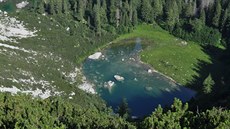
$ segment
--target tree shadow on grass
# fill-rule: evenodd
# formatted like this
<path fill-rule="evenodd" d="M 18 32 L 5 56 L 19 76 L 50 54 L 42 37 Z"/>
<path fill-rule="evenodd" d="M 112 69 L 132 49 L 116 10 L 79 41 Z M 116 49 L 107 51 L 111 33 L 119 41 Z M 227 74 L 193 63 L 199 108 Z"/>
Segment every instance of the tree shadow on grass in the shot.
<path fill-rule="evenodd" d="M 203 61 L 204 60 L 198 60 L 197 66 L 193 69 L 199 74 L 195 76 L 193 76 L 193 80 L 190 81 L 187 85 L 187 86 L 196 91 L 197 91 L 197 96 L 196 94 L 195 98 L 190 101 L 190 106 L 191 110 L 197 110 L 198 107 L 201 110 L 210 108 L 214 106 L 219 107 L 229 108 L 230 106 L 230 76 L 229 78 L 230 69 L 229 71 L 230 66 L 227 61 L 229 59 L 229 55 L 226 54 L 226 50 L 225 50 L 215 47 L 207 46 L 209 47 L 202 47 L 203 52 L 204 52 L 210 57 L 211 63 Z M 204 89 L 203 84 L 204 81 L 209 75 L 210 74 L 212 78 L 215 83 L 212 88 L 211 93 L 205 93 L 203 89 Z"/>

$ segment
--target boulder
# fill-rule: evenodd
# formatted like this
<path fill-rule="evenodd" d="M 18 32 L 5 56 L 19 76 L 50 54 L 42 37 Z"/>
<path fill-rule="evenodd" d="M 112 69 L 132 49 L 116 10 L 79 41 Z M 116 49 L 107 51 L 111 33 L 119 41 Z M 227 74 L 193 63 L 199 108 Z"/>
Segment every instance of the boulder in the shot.
<path fill-rule="evenodd" d="M 150 69 L 148 69 L 148 73 L 152 73 L 153 71 Z"/>
<path fill-rule="evenodd" d="M 124 77 L 118 75 L 114 75 L 114 78 L 118 81 L 124 81 Z"/>
<path fill-rule="evenodd" d="M 16 7 L 19 9 L 26 7 L 29 3 L 28 1 L 23 1 L 20 3 L 16 4 Z"/>
<path fill-rule="evenodd" d="M 148 86 L 146 86 L 145 89 L 147 91 L 152 91 L 154 89 L 152 87 Z"/>
<path fill-rule="evenodd" d="M 115 83 L 112 81 L 108 81 L 108 86 L 110 87 L 114 86 Z"/>
<path fill-rule="evenodd" d="M 88 57 L 90 59 L 96 60 L 99 59 L 102 55 L 102 53 L 101 52 L 97 52 L 93 54 Z"/>
<path fill-rule="evenodd" d="M 107 81 L 109 82 L 105 82 L 104 87 L 107 88 L 111 89 L 115 84 L 115 82 L 111 81 Z"/>

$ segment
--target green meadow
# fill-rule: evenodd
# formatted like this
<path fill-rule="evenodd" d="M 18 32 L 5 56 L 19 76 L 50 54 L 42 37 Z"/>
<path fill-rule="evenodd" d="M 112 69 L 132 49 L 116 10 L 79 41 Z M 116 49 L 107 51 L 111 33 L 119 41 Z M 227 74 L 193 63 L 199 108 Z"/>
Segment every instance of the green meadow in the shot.
<path fill-rule="evenodd" d="M 201 61 L 210 62 L 209 56 L 205 53 L 202 51 L 202 47 L 196 43 L 192 42 L 187 42 L 177 38 L 172 35 L 168 32 L 156 25 L 150 25 L 144 24 L 136 27 L 131 33 L 122 35 L 114 41 L 117 42 L 121 42 L 126 40 L 129 39 L 137 38 L 137 37 L 141 38 L 143 42 L 148 44 L 148 47 L 147 47 L 142 51 L 140 56 L 142 61 L 150 65 L 156 70 L 172 78 L 179 83 L 183 85 L 185 85 L 189 83 L 193 78 L 193 76 L 199 76 L 197 72 L 195 70 L 198 65 L 198 62 Z"/>

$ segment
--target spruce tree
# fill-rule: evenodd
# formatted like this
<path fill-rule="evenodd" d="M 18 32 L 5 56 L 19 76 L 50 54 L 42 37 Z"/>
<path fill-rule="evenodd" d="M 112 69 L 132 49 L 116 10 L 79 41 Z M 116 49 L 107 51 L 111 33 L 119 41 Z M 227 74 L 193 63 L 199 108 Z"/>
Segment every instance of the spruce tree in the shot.
<path fill-rule="evenodd" d="M 194 9 L 193 4 L 192 2 L 187 2 L 189 3 L 185 3 L 183 10 L 183 17 L 186 18 L 191 18 L 189 17 L 193 16 L 194 11 L 192 10 Z"/>
<path fill-rule="evenodd" d="M 68 12 L 68 1 L 64 0 L 62 0 L 62 13 L 67 14 Z"/>
<path fill-rule="evenodd" d="M 97 4 L 95 4 L 93 8 L 94 22 L 94 26 L 96 30 L 96 31 L 100 36 L 101 34 L 101 26 L 100 11 L 100 5 L 98 1 Z"/>
<path fill-rule="evenodd" d="M 137 11 L 135 10 L 134 9 L 132 19 L 132 23 L 134 26 L 138 24 L 138 20 Z"/>
<path fill-rule="evenodd" d="M 108 23 L 107 14 L 107 5 L 105 0 L 103 0 L 102 3 L 102 4 L 100 8 L 100 17 L 101 21 L 104 21 L 100 24 L 102 24 L 102 26 L 106 27 L 104 26 Z"/>
<path fill-rule="evenodd" d="M 140 9 L 141 13 L 141 16 L 142 20 L 149 23 L 152 22 L 153 18 L 152 12 L 152 8 L 150 3 L 149 0 L 142 0 L 141 3 L 141 11 Z"/>
<path fill-rule="evenodd" d="M 44 4 L 43 0 L 42 0 L 38 3 L 38 7 L 37 11 L 39 14 L 43 14 L 45 11 Z"/>
<path fill-rule="evenodd" d="M 200 10 L 200 14 L 199 18 L 203 24 L 204 26 L 206 22 L 206 14 L 204 9 L 203 8 Z"/>
<path fill-rule="evenodd" d="M 219 28 L 221 32 L 224 30 L 224 26 L 227 20 L 228 16 L 228 10 L 226 9 L 222 14 L 220 22 Z"/>
<path fill-rule="evenodd" d="M 52 15 L 53 15 L 55 11 L 54 10 L 54 0 L 49 0 L 48 7 L 48 13 Z"/>
<path fill-rule="evenodd" d="M 220 0 L 215 0 L 215 4 L 212 6 L 214 6 L 214 10 L 213 15 L 214 15 L 212 19 L 212 22 L 213 26 L 218 27 L 219 25 L 220 18 L 222 9 L 221 6 Z"/>
<path fill-rule="evenodd" d="M 161 4 L 163 4 L 161 0 L 153 0 L 153 4 L 152 8 L 153 8 L 154 19 L 158 18 L 157 17 L 162 15 L 163 11 L 163 5 Z"/>
<path fill-rule="evenodd" d="M 130 110 L 128 106 L 127 100 L 124 98 L 123 98 L 121 103 L 118 108 L 118 114 L 125 119 L 128 119 L 130 114 Z"/>
<path fill-rule="evenodd" d="M 179 15 L 178 8 L 176 1 L 172 0 L 169 0 L 171 1 L 166 3 L 164 14 L 165 12 L 165 22 L 168 30 L 171 31 L 172 31 L 176 23 L 179 19 Z"/>
<path fill-rule="evenodd" d="M 215 83 L 212 78 L 210 74 L 209 74 L 207 78 L 204 80 L 203 85 L 203 89 L 204 93 L 208 94 L 209 93 L 212 91 L 213 86 Z"/>
<path fill-rule="evenodd" d="M 83 0 L 78 0 L 77 7 L 77 17 L 79 21 L 83 21 L 84 15 L 84 5 Z"/>
<path fill-rule="evenodd" d="M 109 20 L 110 24 L 114 25 L 115 27 L 116 23 L 116 9 L 115 0 L 110 0 L 109 11 Z"/>

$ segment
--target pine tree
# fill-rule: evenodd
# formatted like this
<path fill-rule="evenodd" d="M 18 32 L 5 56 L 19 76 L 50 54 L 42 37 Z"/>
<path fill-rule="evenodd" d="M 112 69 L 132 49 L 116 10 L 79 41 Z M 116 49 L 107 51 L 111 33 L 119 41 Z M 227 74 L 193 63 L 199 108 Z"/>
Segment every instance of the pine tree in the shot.
<path fill-rule="evenodd" d="M 206 14 L 204 9 L 203 8 L 200 10 L 200 14 L 199 18 L 203 24 L 204 26 L 206 22 Z"/>
<path fill-rule="evenodd" d="M 130 110 L 128 106 L 127 100 L 124 98 L 123 98 L 121 103 L 118 108 L 118 114 L 125 119 L 129 119 L 128 118 L 130 114 Z"/>
<path fill-rule="evenodd" d="M 101 19 L 100 17 L 101 21 L 103 21 L 102 26 L 106 24 L 108 23 L 107 14 L 107 5 L 105 0 L 102 1 L 102 6 L 100 8 L 100 15 Z M 104 27 L 105 27 L 106 26 L 104 26 Z"/>
<path fill-rule="evenodd" d="M 212 78 L 210 73 L 207 78 L 204 80 L 203 85 L 203 89 L 204 93 L 207 93 L 205 94 L 211 93 L 213 86 L 215 83 Z"/>
<path fill-rule="evenodd" d="M 114 25 L 115 27 L 116 23 L 116 11 L 115 0 L 110 0 L 109 11 L 109 20 L 110 24 Z"/>
<path fill-rule="evenodd" d="M 179 19 L 179 14 L 178 7 L 176 1 L 172 0 L 170 0 L 170 1 L 166 3 L 165 9 L 164 14 L 165 12 L 165 22 L 167 26 L 167 29 L 171 32 L 173 29 L 176 23 Z"/>
<path fill-rule="evenodd" d="M 188 18 L 190 18 L 192 15 L 193 17 L 194 11 L 193 3 L 191 2 L 187 2 L 189 3 L 185 3 L 185 5 L 183 9 L 183 17 Z"/>
<path fill-rule="evenodd" d="M 230 48 L 229 50 L 230 46 L 230 35 L 229 37 L 230 31 L 230 16 L 228 16 L 225 23 L 223 31 L 223 35 L 225 38 L 227 44 L 226 44 L 228 49 L 227 49 L 229 52 L 230 54 Z"/>
<path fill-rule="evenodd" d="M 39 14 L 43 14 L 45 11 L 44 4 L 43 0 L 42 0 L 38 3 L 38 7 L 37 11 Z"/>
<path fill-rule="evenodd" d="M 131 22 L 133 18 L 133 10 L 135 10 L 133 6 L 133 1 L 131 0 L 129 4 L 129 8 L 128 13 L 129 11 L 129 18 Z"/>
<path fill-rule="evenodd" d="M 121 24 L 124 25 L 127 27 L 130 26 L 131 21 L 129 15 L 128 16 L 130 9 L 129 5 L 128 0 L 127 0 L 124 2 L 124 5 L 123 9 L 124 7 L 123 11 L 123 15 L 122 19 L 121 19 L 123 23 Z"/>
<path fill-rule="evenodd" d="M 134 26 L 138 24 L 138 19 L 137 12 L 138 11 L 134 10 L 132 18 L 132 22 Z"/>
<path fill-rule="evenodd" d="M 157 17 L 162 15 L 163 13 L 163 5 L 161 4 L 163 4 L 161 0 L 153 0 L 153 7 L 152 5 L 154 15 L 154 19 L 158 18 Z"/>
<path fill-rule="evenodd" d="M 33 1 L 32 5 L 33 3 L 32 7 L 35 12 L 36 12 L 36 11 L 38 7 L 38 0 L 33 0 L 32 3 Z"/>
<path fill-rule="evenodd" d="M 54 0 L 49 0 L 48 7 L 48 13 L 52 15 L 53 15 L 55 11 L 54 10 Z"/>
<path fill-rule="evenodd" d="M 213 15 L 214 13 L 214 15 L 212 19 L 212 24 L 216 27 L 220 26 L 219 25 L 221 13 L 222 10 L 220 0 L 215 0 L 214 9 Z"/>
<path fill-rule="evenodd" d="M 83 21 L 84 17 L 84 5 L 83 0 L 78 0 L 77 7 L 77 17 L 79 21 Z"/>
<path fill-rule="evenodd" d="M 222 30 L 224 30 L 224 26 L 227 20 L 228 16 L 228 10 L 226 9 L 223 13 L 221 17 L 219 28 L 222 33 Z"/>
<path fill-rule="evenodd" d="M 152 8 L 150 3 L 149 0 L 142 0 L 141 3 L 141 10 L 140 11 L 142 20 L 149 23 L 152 22 L 153 18 L 152 13 Z"/>
<path fill-rule="evenodd" d="M 120 9 L 124 8 L 122 6 L 122 1 L 120 0 L 118 0 L 115 2 L 117 6 L 116 10 L 115 19 L 116 23 L 116 27 L 120 26 L 120 23 L 122 19 L 122 11 L 121 13 L 122 10 Z"/>
<path fill-rule="evenodd" d="M 187 111 L 188 109 L 188 103 L 184 104 L 178 99 L 174 99 L 174 102 L 172 106 L 171 104 L 171 109 L 166 112 L 163 112 L 163 108 L 159 105 L 152 114 L 152 115 L 144 119 L 144 120 L 142 123 L 142 127 L 146 129 L 165 129 L 179 129 L 185 127 L 189 127 L 189 123 L 190 124 L 188 120 L 190 119 L 193 114 L 192 113 Z"/>
<path fill-rule="evenodd" d="M 93 8 L 94 20 L 94 26 L 96 30 L 96 31 L 100 36 L 101 34 L 101 26 L 100 11 L 100 4 L 98 1 L 97 4 L 95 4 Z"/>
<path fill-rule="evenodd" d="M 56 14 L 60 14 L 61 12 L 61 10 L 62 4 L 60 0 L 54 0 L 54 11 Z"/>
<path fill-rule="evenodd" d="M 68 2 L 66 0 L 62 0 L 62 13 L 67 14 L 68 12 Z"/>

